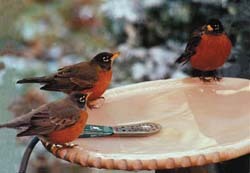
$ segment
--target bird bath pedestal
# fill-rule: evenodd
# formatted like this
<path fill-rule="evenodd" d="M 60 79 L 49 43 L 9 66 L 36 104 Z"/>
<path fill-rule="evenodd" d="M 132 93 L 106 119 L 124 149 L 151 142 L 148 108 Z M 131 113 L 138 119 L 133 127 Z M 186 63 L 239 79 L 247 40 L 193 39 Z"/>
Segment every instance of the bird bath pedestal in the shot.
<path fill-rule="evenodd" d="M 109 90 L 105 94 L 105 104 L 99 109 L 89 111 L 89 115 L 88 124 L 109 125 L 117 125 L 144 122 L 152 122 L 160 124 L 162 128 L 160 132 L 154 135 L 146 137 L 107 137 L 79 139 L 75 141 L 79 146 L 71 149 L 62 149 L 52 153 L 60 158 L 85 167 L 92 167 L 108 169 L 129 170 L 157 170 L 200 166 L 232 159 L 250 153 L 250 81 L 245 79 L 228 78 L 224 78 L 219 82 L 211 82 L 205 83 L 196 78 L 177 79 L 179 80 L 164 80 L 140 83 Z"/>

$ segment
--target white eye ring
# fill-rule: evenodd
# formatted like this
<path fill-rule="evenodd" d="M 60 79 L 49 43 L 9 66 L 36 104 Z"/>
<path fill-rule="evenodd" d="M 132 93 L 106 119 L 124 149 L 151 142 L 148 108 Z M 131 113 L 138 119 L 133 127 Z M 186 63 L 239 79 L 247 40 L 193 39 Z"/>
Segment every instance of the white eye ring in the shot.
<path fill-rule="evenodd" d="M 109 62 L 109 61 L 108 57 L 104 56 L 106 57 L 103 57 L 103 61 L 105 62 Z"/>
<path fill-rule="evenodd" d="M 79 98 L 79 102 L 82 103 L 86 102 L 85 101 L 85 96 L 83 96 Z"/>

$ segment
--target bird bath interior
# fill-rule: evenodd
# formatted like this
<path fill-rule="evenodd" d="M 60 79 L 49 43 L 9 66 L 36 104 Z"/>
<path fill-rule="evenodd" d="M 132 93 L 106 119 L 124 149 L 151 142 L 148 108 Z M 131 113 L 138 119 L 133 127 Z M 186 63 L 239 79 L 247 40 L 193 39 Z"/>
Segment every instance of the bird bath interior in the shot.
<path fill-rule="evenodd" d="M 197 78 L 185 78 L 187 79 L 169 80 L 164 80 L 140 83 L 108 90 L 105 94 L 105 103 L 100 109 L 90 110 L 89 115 L 88 124 L 107 125 L 117 125 L 144 122 L 152 122 L 161 124 L 162 128 L 160 132 L 154 135 L 146 137 L 107 137 L 80 139 L 73 141 L 80 145 L 72 149 L 62 149 L 53 153 L 58 157 L 83 166 L 111 169 L 136 170 L 170 169 L 171 168 L 195 166 L 218 162 L 235 158 L 250 152 L 250 81 L 245 79 L 225 78 L 219 82 L 204 83 Z"/>

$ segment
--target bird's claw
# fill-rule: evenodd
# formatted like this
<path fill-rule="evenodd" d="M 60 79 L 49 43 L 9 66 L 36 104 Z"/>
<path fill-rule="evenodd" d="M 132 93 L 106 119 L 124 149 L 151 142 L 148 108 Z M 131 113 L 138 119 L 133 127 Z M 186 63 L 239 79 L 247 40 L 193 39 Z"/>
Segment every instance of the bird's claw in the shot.
<path fill-rule="evenodd" d="M 223 78 L 222 77 L 216 76 L 207 77 L 201 76 L 200 79 L 201 80 L 204 82 L 211 82 L 212 80 L 215 81 L 219 81 Z"/>
<path fill-rule="evenodd" d="M 88 102 L 88 107 L 91 109 L 97 109 L 101 107 L 104 103 L 105 99 L 104 97 L 99 97 L 98 99 L 91 101 Z"/>
<path fill-rule="evenodd" d="M 206 82 L 211 82 L 211 78 L 207 78 L 207 77 L 202 76 L 200 77 L 199 77 L 201 81 Z"/>
<path fill-rule="evenodd" d="M 78 146 L 78 144 L 70 143 L 66 143 L 65 142 L 64 147 L 69 148 L 73 148 L 77 146 Z"/>
<path fill-rule="evenodd" d="M 223 78 L 218 76 L 213 76 L 214 81 L 219 81 Z"/>
<path fill-rule="evenodd" d="M 72 143 L 58 144 L 52 144 L 48 142 L 45 143 L 46 148 L 50 148 L 51 151 L 56 151 L 60 149 L 67 148 L 73 148 L 79 145 L 77 144 Z"/>
<path fill-rule="evenodd" d="M 54 144 L 53 143 L 52 148 L 54 147 L 58 149 L 62 149 L 64 146 L 60 144 Z"/>

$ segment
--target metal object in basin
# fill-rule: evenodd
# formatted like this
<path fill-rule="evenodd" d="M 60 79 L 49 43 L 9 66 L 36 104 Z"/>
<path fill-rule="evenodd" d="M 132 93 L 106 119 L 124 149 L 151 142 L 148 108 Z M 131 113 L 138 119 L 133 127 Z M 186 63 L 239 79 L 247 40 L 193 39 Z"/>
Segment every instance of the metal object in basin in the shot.
<path fill-rule="evenodd" d="M 92 125 L 86 125 L 84 132 L 80 137 L 81 138 L 103 137 L 106 136 L 120 136 L 133 137 L 148 136 L 156 133 L 160 131 L 161 127 L 159 124 L 148 122 L 144 123 L 141 123 L 125 125 L 114 126 L 110 126 Z"/>

